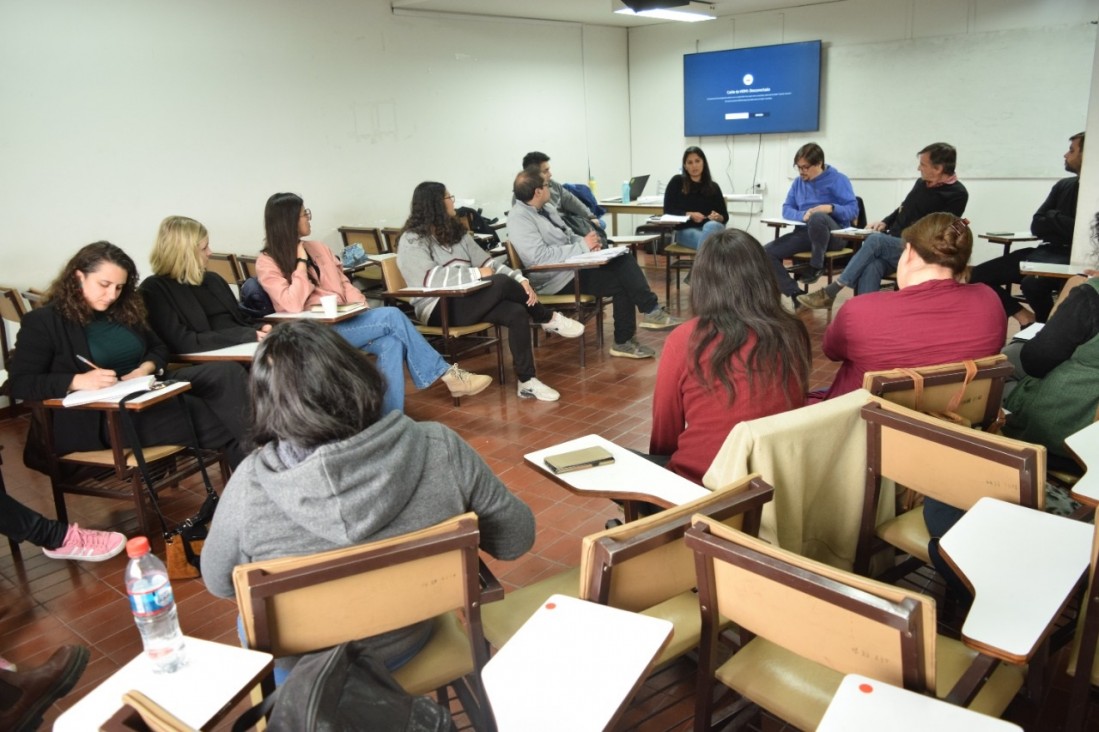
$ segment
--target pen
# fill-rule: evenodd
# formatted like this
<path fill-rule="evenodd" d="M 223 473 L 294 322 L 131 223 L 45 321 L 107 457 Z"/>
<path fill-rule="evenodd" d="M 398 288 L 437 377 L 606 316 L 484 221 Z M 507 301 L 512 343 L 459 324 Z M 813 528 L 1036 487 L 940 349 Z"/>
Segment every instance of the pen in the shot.
<path fill-rule="evenodd" d="M 92 368 L 98 370 L 101 368 L 95 364 L 88 359 L 78 354 L 76 357 L 78 360 Z"/>

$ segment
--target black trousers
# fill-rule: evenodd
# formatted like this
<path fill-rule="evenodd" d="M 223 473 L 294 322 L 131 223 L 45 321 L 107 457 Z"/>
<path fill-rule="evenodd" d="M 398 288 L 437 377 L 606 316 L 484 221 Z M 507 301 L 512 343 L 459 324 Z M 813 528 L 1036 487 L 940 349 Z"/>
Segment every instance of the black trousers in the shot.
<path fill-rule="evenodd" d="M 1018 301 L 1011 297 L 1010 291 L 1013 284 L 1020 284 L 1024 295 L 1034 312 L 1037 322 L 1044 322 L 1048 319 L 1056 297 L 1064 283 L 1063 279 L 1046 277 L 1024 276 L 1018 267 L 1022 261 L 1062 264 L 1068 264 L 1071 251 L 1049 245 L 1016 250 L 974 267 L 971 274 L 971 282 L 987 284 L 996 291 L 1007 315 L 1012 316 L 1023 308 Z"/>
<path fill-rule="evenodd" d="M 659 303 L 657 296 L 653 293 L 635 258 L 627 254 L 612 259 L 602 267 L 579 270 L 581 293 L 613 298 L 614 341 L 620 344 L 629 341 L 636 333 L 636 310 L 646 314 L 656 309 Z M 570 283 L 557 294 L 568 294 L 573 292 L 573 283 Z"/>
<path fill-rule="evenodd" d="M 38 546 L 54 550 L 62 544 L 68 529 L 68 524 L 47 518 L 6 494 L 0 494 L 0 533 L 17 542 L 27 541 Z"/>
<path fill-rule="evenodd" d="M 517 281 L 505 275 L 495 274 L 488 278 L 490 286 L 464 296 L 447 299 L 448 322 L 453 325 L 462 326 L 480 322 L 488 322 L 506 327 L 514 370 L 519 381 L 527 381 L 536 375 L 529 322 L 546 323 L 552 318 L 552 312 L 540 303 L 530 306 L 526 305 L 527 293 Z M 429 317 L 428 324 L 436 327 L 441 324 L 441 314 L 437 306 Z"/>

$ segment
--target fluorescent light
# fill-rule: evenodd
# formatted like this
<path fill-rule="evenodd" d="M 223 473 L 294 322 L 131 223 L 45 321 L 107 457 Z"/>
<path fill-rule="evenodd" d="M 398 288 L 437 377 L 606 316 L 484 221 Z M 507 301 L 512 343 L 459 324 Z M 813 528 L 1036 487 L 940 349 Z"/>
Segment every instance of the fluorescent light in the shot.
<path fill-rule="evenodd" d="M 682 10 L 668 8 L 647 10 L 636 12 L 629 8 L 615 9 L 616 13 L 663 20 L 686 22 L 695 22 L 716 19 L 716 16 L 706 11 Z M 712 6 L 706 5 L 707 10 L 712 10 Z"/>

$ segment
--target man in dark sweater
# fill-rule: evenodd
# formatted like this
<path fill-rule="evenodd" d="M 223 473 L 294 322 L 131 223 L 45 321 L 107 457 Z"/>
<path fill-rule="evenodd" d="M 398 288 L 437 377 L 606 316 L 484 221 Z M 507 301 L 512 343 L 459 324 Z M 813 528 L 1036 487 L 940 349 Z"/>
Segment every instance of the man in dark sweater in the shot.
<path fill-rule="evenodd" d="M 800 304 L 811 308 L 830 309 L 837 294 L 845 287 L 854 287 L 857 295 L 880 290 L 882 277 L 894 273 L 904 248 L 900 235 L 904 229 L 930 213 L 947 212 L 962 217 L 968 200 L 968 192 L 955 173 L 957 150 L 949 143 L 937 142 L 927 146 L 918 153 L 920 177 L 900 206 L 883 219 L 869 224 L 867 228 L 876 231 L 866 239 L 836 280 L 822 289 L 796 298 Z"/>
<path fill-rule="evenodd" d="M 1064 282 L 1061 278 L 1022 276 L 1019 264 L 1024 261 L 1063 264 L 1069 263 L 1076 210 L 1085 133 L 1081 132 L 1071 137 L 1069 150 L 1064 155 L 1065 170 L 1074 174 L 1055 183 L 1049 195 L 1032 218 L 1031 233 L 1045 242 L 1038 246 L 1020 249 L 977 266 L 972 270 L 971 281 L 991 285 L 999 296 L 1008 316 L 1016 318 L 1022 326 L 1047 320 L 1052 309 L 1054 300 Z M 1033 311 L 1026 308 L 1011 296 L 1011 288 L 1014 283 L 1020 283 L 1023 294 Z"/>

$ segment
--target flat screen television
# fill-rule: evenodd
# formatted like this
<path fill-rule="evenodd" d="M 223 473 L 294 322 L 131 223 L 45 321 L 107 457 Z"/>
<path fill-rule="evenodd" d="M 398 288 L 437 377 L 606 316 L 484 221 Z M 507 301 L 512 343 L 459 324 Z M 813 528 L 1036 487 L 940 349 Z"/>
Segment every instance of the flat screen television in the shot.
<path fill-rule="evenodd" d="M 684 55 L 684 133 L 686 137 L 814 131 L 819 130 L 821 43 L 814 41 L 700 53 Z"/>

